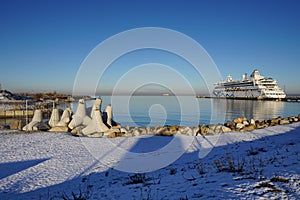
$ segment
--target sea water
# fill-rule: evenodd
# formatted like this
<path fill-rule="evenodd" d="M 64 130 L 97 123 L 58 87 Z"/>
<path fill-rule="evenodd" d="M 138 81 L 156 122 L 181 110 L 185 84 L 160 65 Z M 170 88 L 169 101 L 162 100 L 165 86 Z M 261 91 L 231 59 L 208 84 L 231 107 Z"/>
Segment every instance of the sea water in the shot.
<path fill-rule="evenodd" d="M 300 112 L 300 102 L 269 101 L 247 100 L 220 99 L 204 98 L 197 98 L 193 96 L 102 96 L 102 112 L 108 104 L 113 106 L 113 119 L 115 121 L 123 126 L 142 126 L 171 125 L 192 126 L 196 126 L 201 123 L 206 124 L 222 124 L 237 117 L 245 116 L 249 119 L 261 120 L 273 118 L 280 116 L 282 117 L 293 116 L 291 115 L 297 116 Z M 86 102 L 86 106 L 91 107 L 94 101 L 90 100 Z M 77 103 L 73 103 L 71 106 L 74 113 L 77 107 Z"/>

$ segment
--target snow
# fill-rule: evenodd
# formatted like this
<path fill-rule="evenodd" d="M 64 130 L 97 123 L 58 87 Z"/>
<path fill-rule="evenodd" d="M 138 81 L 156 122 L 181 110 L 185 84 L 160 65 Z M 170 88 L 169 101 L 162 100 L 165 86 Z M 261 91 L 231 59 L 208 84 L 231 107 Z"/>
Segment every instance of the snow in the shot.
<path fill-rule="evenodd" d="M 287 125 L 271 127 L 243 133 L 235 132 L 203 137 L 179 136 L 172 137 L 152 136 L 110 138 L 84 138 L 74 137 L 68 134 L 43 132 L 27 133 L 16 131 L 0 131 L 0 199 L 73 199 L 78 196 L 84 199 L 205 199 L 300 199 L 300 122 Z M 178 156 L 175 162 L 168 163 L 168 156 Z M 137 169 L 149 170 L 144 173 L 132 173 Z M 144 160 L 137 162 L 140 157 L 152 160 L 146 164 Z M 182 150 L 186 151 L 183 155 L 179 155 Z M 159 165 L 164 166 L 153 171 Z M 124 151 L 118 151 L 114 149 L 121 149 Z M 166 155 L 164 161 L 162 155 Z M 127 172 L 121 171 L 126 168 Z M 130 167 L 126 166 L 131 163 Z"/>

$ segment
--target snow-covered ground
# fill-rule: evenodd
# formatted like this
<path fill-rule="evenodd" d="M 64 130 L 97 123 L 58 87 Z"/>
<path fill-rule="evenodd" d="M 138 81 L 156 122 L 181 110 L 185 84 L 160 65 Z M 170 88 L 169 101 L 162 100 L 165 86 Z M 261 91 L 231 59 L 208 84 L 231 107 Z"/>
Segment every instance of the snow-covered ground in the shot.
<path fill-rule="evenodd" d="M 300 199 L 300 122 L 288 125 L 272 127 L 243 133 L 235 132 L 206 137 L 176 136 L 177 141 L 182 141 L 182 148 L 179 143 L 175 143 L 172 148 L 164 148 L 165 144 L 170 144 L 174 137 L 150 136 L 126 137 L 112 139 L 104 138 L 80 138 L 62 133 L 50 133 L 46 132 L 28 133 L 13 131 L 0 131 L 0 199 L 77 199 L 125 199 L 261 199 Z M 158 159 L 161 154 L 169 155 L 177 150 L 187 148 L 186 152 L 176 161 L 160 169 L 145 173 L 134 173 L 118 171 L 123 162 L 136 164 L 132 157 L 124 154 L 111 153 L 116 147 L 142 155 L 148 152 L 156 152 Z M 97 151 L 104 153 L 102 157 L 95 156 Z M 186 143 L 192 138 L 192 146 Z M 142 169 L 146 163 L 138 163 Z M 90 153 L 95 147 L 95 153 Z M 156 162 L 163 162 L 159 158 Z"/>

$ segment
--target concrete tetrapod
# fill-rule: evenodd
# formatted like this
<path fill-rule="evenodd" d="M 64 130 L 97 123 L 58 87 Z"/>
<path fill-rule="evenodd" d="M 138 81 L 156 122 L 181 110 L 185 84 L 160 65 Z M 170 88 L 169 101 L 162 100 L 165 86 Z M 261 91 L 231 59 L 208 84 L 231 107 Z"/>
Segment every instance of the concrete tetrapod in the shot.
<path fill-rule="evenodd" d="M 97 98 L 94 103 L 93 107 L 92 108 L 91 115 L 92 119 L 91 120 L 87 125 L 82 131 L 83 134 L 85 135 L 89 135 L 95 133 L 102 133 L 109 130 L 109 129 L 103 122 L 101 111 L 100 112 L 101 108 L 102 100 L 98 98 Z"/>
<path fill-rule="evenodd" d="M 45 130 L 50 128 L 41 120 L 43 120 L 42 115 L 42 111 L 40 109 L 36 109 L 38 110 L 35 110 L 34 115 L 30 123 L 29 123 L 22 128 L 23 131 L 30 131 Z"/>
<path fill-rule="evenodd" d="M 56 125 L 57 126 L 67 126 L 70 121 L 71 116 L 72 112 L 71 108 L 67 107 L 69 108 L 67 108 L 64 110 L 60 120 Z"/>
<path fill-rule="evenodd" d="M 107 126 L 108 124 L 111 128 L 112 126 L 112 106 L 108 105 L 105 110 L 105 111 L 107 115 L 107 121 L 106 119 Z"/>
<path fill-rule="evenodd" d="M 75 128 L 81 125 L 87 125 L 91 119 L 86 115 L 86 108 L 84 99 L 80 99 L 78 103 L 78 106 L 76 112 L 72 117 L 72 119 L 68 126 L 69 128 L 73 130 Z"/>
<path fill-rule="evenodd" d="M 58 118 L 60 117 L 59 114 L 59 109 L 54 108 L 52 111 L 51 116 L 48 123 L 51 128 L 52 126 L 52 128 L 56 126 L 60 119 Z"/>
<path fill-rule="evenodd" d="M 71 114 L 72 112 L 70 108 L 66 108 L 63 112 L 62 116 L 59 122 L 55 123 L 57 124 L 48 131 L 52 132 L 68 132 L 68 124 L 70 121 Z"/>

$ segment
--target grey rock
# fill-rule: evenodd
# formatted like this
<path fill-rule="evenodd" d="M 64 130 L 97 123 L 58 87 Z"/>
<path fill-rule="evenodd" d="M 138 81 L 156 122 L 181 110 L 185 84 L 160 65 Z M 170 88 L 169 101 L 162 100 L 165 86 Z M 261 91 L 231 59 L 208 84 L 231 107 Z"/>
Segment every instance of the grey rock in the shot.
<path fill-rule="evenodd" d="M 125 133 L 125 134 L 129 131 L 127 129 L 122 127 L 120 130 L 120 132 Z"/>
<path fill-rule="evenodd" d="M 250 123 L 246 120 L 247 121 L 243 121 L 243 124 L 246 126 L 250 125 L 248 124 Z"/>
<path fill-rule="evenodd" d="M 133 129 L 132 133 L 134 137 L 135 136 L 140 136 L 141 133 L 140 133 L 139 129 L 135 129 L 137 128 Z"/>
<path fill-rule="evenodd" d="M 200 135 L 204 136 L 207 135 L 208 130 L 209 128 L 203 124 L 201 124 L 198 126 L 198 130 L 196 132 L 196 136 L 200 134 Z"/>
<path fill-rule="evenodd" d="M 241 118 L 234 118 L 233 122 L 236 124 L 244 122 L 243 121 L 243 119 Z"/>
<path fill-rule="evenodd" d="M 103 131 L 102 133 L 96 133 L 88 135 L 86 136 L 88 137 L 97 138 L 105 136 L 104 135 Z"/>
<path fill-rule="evenodd" d="M 139 128 L 140 135 L 146 135 L 147 133 L 147 131 L 145 127 L 140 127 L 142 128 Z"/>
<path fill-rule="evenodd" d="M 251 125 L 255 125 L 255 120 L 253 119 L 251 119 L 250 122 Z"/>
<path fill-rule="evenodd" d="M 233 130 L 235 129 L 235 123 L 232 121 L 227 121 L 224 125 L 229 128 Z"/>
<path fill-rule="evenodd" d="M 188 127 L 180 127 L 178 131 L 180 133 L 186 135 L 192 136 L 193 135 L 193 131 L 192 128 Z"/>
<path fill-rule="evenodd" d="M 153 134 L 154 133 L 150 126 L 147 126 L 146 129 L 146 133 L 149 134 Z"/>
<path fill-rule="evenodd" d="M 222 129 L 223 125 L 217 125 L 215 129 L 215 134 L 217 134 L 222 133 Z"/>
<path fill-rule="evenodd" d="M 240 130 L 241 132 L 246 131 L 252 131 L 257 127 L 255 125 L 251 124 L 249 125 L 244 127 Z"/>
<path fill-rule="evenodd" d="M 280 126 L 281 125 L 289 124 L 291 122 L 289 120 L 285 118 L 286 119 L 281 119 L 279 122 Z"/>
<path fill-rule="evenodd" d="M 239 130 L 243 128 L 244 128 L 245 125 L 242 123 L 237 123 L 235 127 L 238 131 Z"/>
<path fill-rule="evenodd" d="M 222 126 L 222 129 L 221 129 L 223 133 L 231 132 L 233 130 L 231 128 L 224 126 Z"/>
<path fill-rule="evenodd" d="M 134 135 L 132 133 L 128 132 L 123 135 L 125 137 L 133 137 Z"/>
<path fill-rule="evenodd" d="M 57 126 L 52 128 L 48 131 L 51 132 L 68 132 L 68 127 L 66 126 Z"/>

